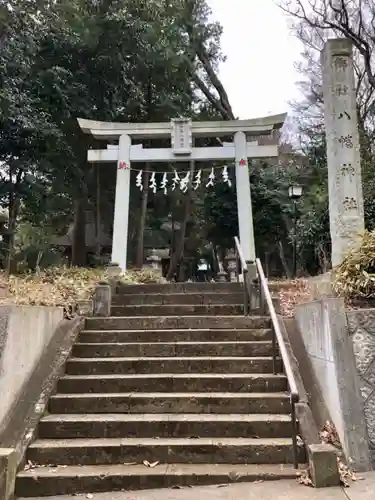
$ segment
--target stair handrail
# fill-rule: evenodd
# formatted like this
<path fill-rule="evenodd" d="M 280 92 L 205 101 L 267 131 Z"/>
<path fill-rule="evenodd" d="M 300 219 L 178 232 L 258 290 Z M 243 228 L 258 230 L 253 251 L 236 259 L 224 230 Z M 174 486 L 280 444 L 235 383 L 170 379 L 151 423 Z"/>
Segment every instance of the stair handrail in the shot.
<path fill-rule="evenodd" d="M 293 431 L 292 435 L 293 443 L 293 459 L 294 467 L 298 469 L 298 453 L 297 434 L 298 432 L 295 406 L 299 401 L 299 392 L 295 376 L 293 372 L 291 360 L 282 334 L 277 316 L 271 295 L 261 262 L 259 258 L 255 260 L 259 282 L 260 301 L 261 309 L 265 312 L 265 305 L 267 307 L 271 320 L 273 335 L 273 361 L 274 373 L 277 374 L 276 358 L 277 354 L 276 344 L 278 345 L 281 358 L 284 368 L 290 392 L 291 410 L 291 414 Z"/>
<path fill-rule="evenodd" d="M 234 239 L 235 243 L 236 263 L 236 267 L 237 281 L 239 281 L 241 272 L 243 277 L 244 304 L 244 314 L 248 315 L 251 308 L 251 283 L 249 277 L 249 266 L 251 263 L 246 262 L 242 249 L 240 245 L 239 238 L 236 236 Z"/>

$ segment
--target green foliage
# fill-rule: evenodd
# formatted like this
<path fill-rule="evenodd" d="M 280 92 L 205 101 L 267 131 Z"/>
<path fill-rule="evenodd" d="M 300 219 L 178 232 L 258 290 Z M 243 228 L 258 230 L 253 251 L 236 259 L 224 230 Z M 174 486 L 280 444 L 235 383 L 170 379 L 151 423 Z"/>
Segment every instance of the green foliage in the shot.
<path fill-rule="evenodd" d="M 204 199 L 204 220 L 206 225 L 207 237 L 208 241 L 211 241 L 214 245 L 225 249 L 229 249 L 233 247 L 234 237 L 238 235 L 238 226 L 237 203 L 235 183 L 230 187 L 223 183 L 219 182 L 211 189 L 206 191 Z M 232 180 L 234 177 L 234 171 L 228 171 Z"/>
<path fill-rule="evenodd" d="M 85 208 L 95 211 L 96 195 L 96 179 L 86 161 L 87 149 L 96 143 L 80 132 L 76 121 L 77 117 L 117 121 L 163 121 L 179 115 L 199 115 L 200 110 L 213 114 L 212 104 L 207 105 L 207 97 L 197 91 L 196 78 L 204 73 L 196 51 L 204 46 L 208 62 L 214 69 L 222 58 L 220 47 L 221 26 L 209 21 L 209 10 L 205 0 L 162 2 L 155 0 L 112 0 L 100 2 L 88 2 L 81 0 L 58 0 L 54 2 L 35 0 L 11 0 L 0 11 L 0 206 L 10 210 L 10 226 L 21 220 L 34 226 L 52 227 L 61 235 L 72 221 L 72 213 L 75 200 L 84 200 Z M 114 193 L 114 168 L 110 166 L 108 175 L 101 175 L 101 207 L 102 218 L 110 232 Z M 130 234 L 136 233 L 140 196 L 132 189 L 132 203 L 135 213 L 131 220 Z M 208 91 L 213 86 L 208 79 L 204 79 Z"/>

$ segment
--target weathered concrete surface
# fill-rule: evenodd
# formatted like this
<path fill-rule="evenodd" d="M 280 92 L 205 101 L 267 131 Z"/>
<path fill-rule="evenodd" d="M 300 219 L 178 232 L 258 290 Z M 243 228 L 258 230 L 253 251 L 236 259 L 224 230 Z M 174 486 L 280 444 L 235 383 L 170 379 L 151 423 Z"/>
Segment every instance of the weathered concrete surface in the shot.
<path fill-rule="evenodd" d="M 97 285 L 94 296 L 94 316 L 106 317 L 110 316 L 111 309 L 111 305 L 112 293 L 111 286 L 107 283 L 102 282 Z"/>
<path fill-rule="evenodd" d="M 56 328 L 63 318 L 63 309 L 58 307 L 0 306 L 0 313 L 0 428 L 12 407 L 17 401 L 24 385 L 28 380 L 39 360 L 44 350 L 52 338 Z"/>
<path fill-rule="evenodd" d="M 296 412 L 299 423 L 299 431 L 308 451 L 309 461 L 311 474 L 314 486 L 318 488 L 333 486 L 338 486 L 340 482 L 337 460 L 337 455 L 334 447 L 326 444 L 321 444 L 317 423 L 314 418 L 310 407 L 308 403 L 308 395 L 300 372 L 298 360 L 293 352 L 292 341 L 293 335 L 290 335 L 287 326 L 287 322 L 280 316 L 278 317 L 280 328 L 288 353 L 298 390 L 299 397 L 299 401 L 296 405 Z"/>
<path fill-rule="evenodd" d="M 119 295 L 115 295 L 112 300 L 112 305 L 164 305 L 171 304 L 176 305 L 199 304 L 243 304 L 244 300 L 244 294 L 241 290 L 240 292 L 230 293 L 217 293 L 213 292 L 203 293 L 174 293 L 169 295 L 161 293 L 147 294 L 137 294 L 133 295 L 127 294 Z"/>
<path fill-rule="evenodd" d="M 57 394 L 51 398 L 49 410 L 54 413 L 136 413 L 147 413 L 151 414 L 164 412 L 171 413 L 229 413 L 269 413 L 290 413 L 290 407 L 288 393 L 265 393 L 260 395 L 256 393 L 227 393 L 223 392 L 211 393 L 152 393 L 136 392 L 134 393 L 102 394 Z"/>
<path fill-rule="evenodd" d="M 183 341 L 179 343 L 173 342 L 131 343 L 78 343 L 75 345 L 72 353 L 73 357 L 89 358 L 100 357 L 159 357 L 171 357 L 175 356 L 180 357 L 203 356 L 243 356 L 247 357 L 266 356 L 272 356 L 272 341 L 254 341 L 210 342 L 200 343 Z"/>
<path fill-rule="evenodd" d="M 287 331 L 293 352 L 298 364 L 298 369 L 305 391 L 300 394 L 301 401 L 304 402 L 304 399 L 307 398 L 306 402 L 311 409 L 314 419 L 319 427 L 323 426 L 327 421 L 331 419 L 329 412 L 326 406 L 318 380 L 310 356 L 309 356 L 301 333 L 299 327 L 295 318 L 282 318 L 283 322 Z"/>
<path fill-rule="evenodd" d="M 313 301 L 319 300 L 324 297 L 330 297 L 335 296 L 332 286 L 332 277 L 331 272 L 328 272 L 317 276 L 311 277 L 307 279 L 310 291 L 310 300 Z"/>
<path fill-rule="evenodd" d="M 301 305 L 296 307 L 296 318 L 309 360 L 331 418 L 337 430 L 346 457 L 357 470 L 371 470 L 371 465 L 369 447 L 359 380 L 355 363 L 353 349 L 350 340 L 343 299 L 326 298 L 319 301 Z"/>
<path fill-rule="evenodd" d="M 51 340 L 44 350 L 29 378 L 24 384 L 17 400 L 0 426 L 0 446 L 7 448 L 15 448 L 17 455 L 17 461 L 21 460 L 27 447 L 33 438 L 34 431 L 46 407 L 49 398 L 63 369 L 73 343 L 83 325 L 83 319 L 78 317 L 70 321 L 66 320 L 61 322 L 55 330 Z"/>
<path fill-rule="evenodd" d="M 196 342 L 200 343 L 207 342 L 222 342 L 245 341 L 264 341 L 272 339 L 272 331 L 266 328 L 252 329 L 250 327 L 247 329 L 195 329 L 186 330 L 182 329 L 178 330 L 123 330 L 85 330 L 79 335 L 78 342 L 83 343 L 118 343 L 131 342 L 135 343 L 166 342 Z"/>
<path fill-rule="evenodd" d="M 313 444 L 308 446 L 309 461 L 311 478 L 315 487 L 318 488 L 333 486 L 338 486 L 340 483 L 340 477 L 337 465 L 337 458 L 333 446 L 331 446 L 332 450 L 331 454 L 326 452 L 329 445 L 325 444 Z"/>
<path fill-rule="evenodd" d="M 140 438 L 68 439 L 38 440 L 31 444 L 28 450 L 28 459 L 41 465 L 74 465 L 78 463 L 82 465 L 106 465 L 123 464 L 125 460 L 140 464 L 143 460 L 154 461 L 170 464 L 206 464 L 208 456 L 212 464 L 288 464 L 292 462 L 292 438 L 226 438 L 222 437 L 218 438 L 188 438 Z M 299 451 L 299 463 L 305 463 L 305 450 L 300 446 Z"/>
<path fill-rule="evenodd" d="M 2 422 L 0 428 L 0 500 L 6 500 L 13 497 L 15 480 L 18 467 L 23 460 L 25 450 L 33 439 L 36 427 L 45 408 L 49 397 L 56 384 L 76 336 L 83 325 L 82 318 L 78 317 L 71 321 L 61 321 L 56 328 L 52 330 L 52 337 L 44 348 L 28 379 L 24 383 L 11 408 Z M 15 363 L 19 360 L 15 358 Z"/>
<path fill-rule="evenodd" d="M 272 357 L 268 356 L 246 357 L 215 357 L 193 356 L 191 357 L 140 357 L 100 358 L 96 357 L 92 358 L 72 358 L 67 362 L 66 369 L 67 374 L 83 375 L 106 374 L 111 373 L 115 374 L 132 373 L 136 374 L 149 373 L 228 373 L 232 372 L 241 373 L 272 373 Z M 280 363 L 277 363 L 277 367 L 279 371 Z"/>
<path fill-rule="evenodd" d="M 254 393 L 287 392 L 287 380 L 284 374 L 166 374 L 155 374 L 151 377 L 147 374 L 115 375 L 105 375 L 82 376 L 76 375 L 65 375 L 59 380 L 57 389 L 59 393 L 71 394 L 80 393 L 97 393 L 136 392 L 142 387 L 145 392 L 172 393 L 181 393 L 196 392 L 200 393 L 215 392 L 243 392 Z"/>
<path fill-rule="evenodd" d="M 166 413 L 149 415 L 141 414 L 109 414 L 105 415 L 87 414 L 46 415 L 41 421 L 39 427 L 38 437 L 42 439 L 62 439 L 85 438 L 89 436 L 93 438 L 115 438 L 138 437 L 152 438 L 156 435 L 161 438 L 175 437 L 180 438 L 191 438 L 191 436 L 220 437 L 239 437 L 246 436 L 260 438 L 288 438 L 293 430 L 290 415 L 274 414 L 257 414 L 253 415 L 243 414 L 220 414 L 216 415 L 208 414 L 187 414 L 183 415 Z"/>
<path fill-rule="evenodd" d="M 243 290 L 241 283 L 215 283 L 179 283 L 157 284 L 139 284 L 133 285 L 119 284 L 117 287 L 117 293 L 121 295 L 155 294 L 165 294 L 188 293 L 192 293 L 196 294 L 203 293 L 237 293 Z"/>
<path fill-rule="evenodd" d="M 149 329 L 153 330 L 162 329 L 185 329 L 245 329 L 270 328 L 270 318 L 259 316 L 175 316 L 158 317 L 152 316 L 147 317 L 143 316 L 136 317 L 121 317 L 99 318 L 88 318 L 86 321 L 86 328 L 93 330 L 140 330 Z"/>
<path fill-rule="evenodd" d="M 360 387 L 364 403 L 364 410 L 369 440 L 373 466 L 375 466 L 375 309 L 358 310 L 347 311 L 347 316 L 349 331 L 352 341 L 356 365 L 360 381 Z"/>
<path fill-rule="evenodd" d="M 36 465 L 18 473 L 16 487 L 17 495 L 29 496 L 151 488 L 271 480 L 296 477 L 296 470 L 291 466 L 293 458 L 290 400 L 280 362 L 277 367 L 278 375 L 273 374 L 269 325 L 269 317 L 259 316 L 245 317 L 236 315 L 234 306 L 193 304 L 184 305 L 153 305 L 127 306 L 134 311 L 132 317 L 89 318 L 68 362 L 57 392 L 50 399 L 49 412 L 40 423 L 37 439 L 29 446 L 26 458 Z M 298 446 L 298 463 L 307 463 L 303 444 Z M 159 462 L 160 466 L 148 468 L 143 465 L 144 460 Z M 204 316 L 187 316 L 197 308 Z M 141 316 L 133 315 L 137 307 Z M 177 313 L 183 311 L 187 315 L 179 317 Z"/>
<path fill-rule="evenodd" d="M 1 500 L 9 500 L 13 497 L 17 468 L 17 459 L 15 450 L 10 448 L 0 448 L 0 496 Z"/>
<path fill-rule="evenodd" d="M 191 488 L 149 490 L 130 492 L 97 493 L 92 496 L 93 500 L 193 500 L 197 499 L 218 500 L 268 500 L 272 498 L 272 500 L 373 500 L 375 488 L 375 473 L 369 473 L 362 475 L 363 479 L 351 484 L 350 488 L 344 489 L 339 487 L 323 489 L 315 489 L 297 484 L 295 480 L 287 480 L 271 482 L 249 483 L 224 486 L 211 486 Z M 35 500 L 71 500 L 75 498 L 92 498 L 83 493 L 82 495 L 35 498 Z"/>
<path fill-rule="evenodd" d="M 168 305 L 145 305 L 113 306 L 111 308 L 111 315 L 114 316 L 132 317 L 137 316 L 203 316 L 207 315 L 222 316 L 243 315 L 244 308 L 242 304 L 233 304 L 229 305 L 223 304 L 212 304 L 208 305 L 204 304 L 195 304 L 175 305 L 172 304 Z"/>

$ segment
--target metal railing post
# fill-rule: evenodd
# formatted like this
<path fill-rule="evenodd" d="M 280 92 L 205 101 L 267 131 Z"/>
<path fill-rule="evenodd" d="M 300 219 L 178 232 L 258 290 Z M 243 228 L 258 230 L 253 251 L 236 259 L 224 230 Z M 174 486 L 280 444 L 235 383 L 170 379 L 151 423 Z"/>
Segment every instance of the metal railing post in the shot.
<path fill-rule="evenodd" d="M 298 428 L 296 416 L 296 410 L 295 406 L 296 402 L 295 399 L 296 399 L 295 395 L 291 394 L 291 409 L 292 431 L 292 436 L 293 458 L 293 464 L 295 469 L 298 469 L 299 465 L 298 448 L 298 442 L 297 438 L 298 432 Z"/>
<path fill-rule="evenodd" d="M 249 298 L 248 279 L 248 274 L 247 269 L 243 269 L 243 278 L 244 284 L 243 282 L 244 288 L 244 314 L 246 317 L 249 313 Z"/>
<path fill-rule="evenodd" d="M 266 312 L 266 306 L 264 293 L 263 288 L 258 278 L 259 295 L 260 305 L 260 310 L 261 314 L 265 314 Z"/>
<path fill-rule="evenodd" d="M 271 325 L 272 331 L 272 359 L 273 373 L 276 375 L 278 373 L 277 366 L 277 346 L 275 329 L 273 324 Z"/>

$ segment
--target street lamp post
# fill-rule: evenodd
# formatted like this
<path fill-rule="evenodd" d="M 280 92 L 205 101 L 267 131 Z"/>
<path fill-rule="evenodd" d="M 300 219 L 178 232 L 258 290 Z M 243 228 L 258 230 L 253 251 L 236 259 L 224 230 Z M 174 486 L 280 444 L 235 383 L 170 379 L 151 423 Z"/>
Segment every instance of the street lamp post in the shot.
<path fill-rule="evenodd" d="M 297 220 L 298 216 L 297 211 L 297 201 L 301 198 L 302 194 L 302 186 L 296 184 L 289 187 L 289 198 L 293 201 L 294 209 L 294 224 L 293 247 L 293 277 L 296 278 L 297 274 Z"/>

